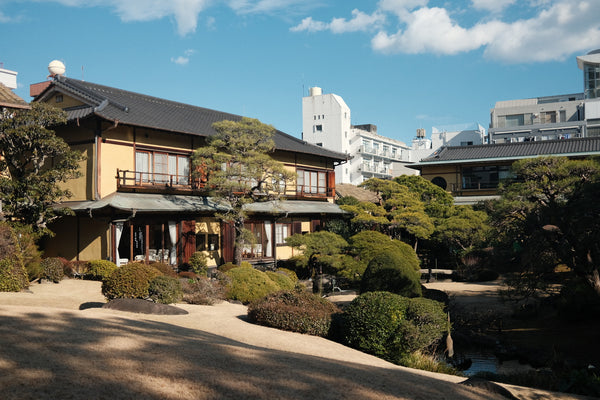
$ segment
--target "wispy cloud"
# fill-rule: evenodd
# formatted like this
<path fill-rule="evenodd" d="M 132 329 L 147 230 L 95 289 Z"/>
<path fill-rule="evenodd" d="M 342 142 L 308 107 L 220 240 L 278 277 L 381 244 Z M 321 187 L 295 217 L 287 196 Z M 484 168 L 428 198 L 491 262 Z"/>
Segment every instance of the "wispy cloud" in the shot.
<path fill-rule="evenodd" d="M 376 12 L 372 14 L 367 14 L 356 9 L 351 11 L 352 18 L 348 19 L 342 18 L 334 18 L 328 23 L 313 20 L 312 17 L 308 17 L 302 20 L 300 24 L 291 28 L 291 31 L 296 32 L 305 31 L 314 32 L 328 30 L 334 33 L 340 34 L 349 32 L 366 31 L 374 30 L 378 27 L 385 21 L 385 17 L 382 13 Z"/>
<path fill-rule="evenodd" d="M 184 51 L 184 55 L 182 55 L 175 57 L 171 57 L 171 62 L 172 62 L 179 65 L 186 65 L 190 62 L 190 58 L 196 51 L 192 49 L 189 49 Z"/>
<path fill-rule="evenodd" d="M 352 11 L 352 19 L 334 18 L 329 23 L 307 17 L 289 30 L 296 32 L 308 32 L 329 31 L 333 33 L 356 31 L 375 32 L 371 39 L 371 46 L 375 51 L 387 54 L 406 53 L 410 54 L 427 53 L 450 55 L 483 49 L 485 56 L 491 59 L 512 63 L 523 62 L 539 62 L 564 59 L 574 53 L 600 47 L 600 21 L 597 17 L 600 0 L 532 0 L 522 5 L 529 13 L 527 17 L 511 21 L 502 20 L 502 13 L 509 15 L 510 7 L 518 5 L 516 0 L 471 0 L 473 6 L 485 15 L 469 26 L 464 26 L 454 17 L 456 10 L 438 7 L 428 7 L 429 0 L 380 0 L 374 12 L 369 14 L 358 10 Z M 387 24 L 390 18 L 397 19 L 398 30 L 390 31 Z"/>

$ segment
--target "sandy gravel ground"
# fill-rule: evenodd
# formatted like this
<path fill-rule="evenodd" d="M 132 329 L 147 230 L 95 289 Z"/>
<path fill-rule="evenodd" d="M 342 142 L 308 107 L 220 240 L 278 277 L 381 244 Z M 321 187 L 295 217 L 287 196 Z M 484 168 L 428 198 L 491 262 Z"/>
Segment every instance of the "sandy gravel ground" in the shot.
<path fill-rule="evenodd" d="M 215 306 L 178 305 L 190 314 L 173 316 L 138 314 L 96 308 L 106 301 L 101 294 L 99 281 L 64 280 L 59 284 L 34 284 L 27 293 L 0 293 L 0 398 L 5 399 L 490 399 L 504 399 L 499 395 L 458 384 L 463 378 L 403 368 L 324 339 L 257 326 L 245 321 L 246 307 L 225 302 Z M 580 399 L 584 397 L 545 392 L 505 385 L 518 399 Z"/>

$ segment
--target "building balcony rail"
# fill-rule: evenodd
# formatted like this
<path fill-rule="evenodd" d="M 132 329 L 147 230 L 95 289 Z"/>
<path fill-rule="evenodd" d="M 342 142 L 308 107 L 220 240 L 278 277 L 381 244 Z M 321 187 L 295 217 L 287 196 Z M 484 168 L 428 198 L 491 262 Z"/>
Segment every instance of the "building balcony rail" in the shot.
<path fill-rule="evenodd" d="M 394 152 L 394 151 L 388 149 L 374 148 L 376 147 L 362 145 L 359 149 L 359 152 L 384 158 L 389 159 L 397 160 L 401 160 L 401 152 L 399 151 Z"/>
<path fill-rule="evenodd" d="M 183 175 L 123 170 L 117 169 L 117 191 L 124 191 L 155 192 L 161 193 L 166 192 L 175 192 L 201 194 L 208 192 L 205 182 L 187 175 Z M 286 198 L 305 199 L 327 198 L 335 196 L 335 188 L 327 186 L 303 185 L 287 185 L 283 191 Z"/>

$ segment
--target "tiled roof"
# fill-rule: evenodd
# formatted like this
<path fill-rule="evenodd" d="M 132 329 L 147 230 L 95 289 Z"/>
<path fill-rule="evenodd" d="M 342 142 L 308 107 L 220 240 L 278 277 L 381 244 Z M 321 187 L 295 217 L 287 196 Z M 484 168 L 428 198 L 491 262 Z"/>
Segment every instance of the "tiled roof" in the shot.
<path fill-rule="evenodd" d="M 567 156 L 579 156 L 600 155 L 600 137 L 593 137 L 591 138 L 584 138 L 527 142 L 481 145 L 453 147 L 444 147 L 427 158 L 422 160 L 413 166 L 437 164 L 445 164 L 471 161 L 469 162 L 493 160 L 512 160 L 540 156 L 560 155 Z"/>
<path fill-rule="evenodd" d="M 29 104 L 24 100 L 15 94 L 14 94 L 12 90 L 0 82 L 0 107 L 15 108 L 25 109 L 30 108 Z"/>
<path fill-rule="evenodd" d="M 337 183 L 335 189 L 337 197 L 345 197 L 350 196 L 355 198 L 360 201 L 369 202 L 380 204 L 381 200 L 380 196 L 376 193 L 366 189 L 357 187 L 357 186 L 351 184 L 347 184 Z"/>
<path fill-rule="evenodd" d="M 76 107 L 67 111 L 71 120 L 88 116 L 93 114 L 111 121 L 117 121 L 122 124 L 144 127 L 173 132 L 202 136 L 209 136 L 215 134 L 212 123 L 224 120 L 240 121 L 241 116 L 163 99 L 128 91 L 61 76 L 57 76 L 49 87 L 34 100 L 39 101 L 57 91 L 68 94 L 79 99 L 90 106 L 86 107 Z M 277 150 L 309 154 L 325 157 L 337 160 L 347 160 L 346 154 L 331 151 L 308 143 L 277 130 L 274 139 Z"/>

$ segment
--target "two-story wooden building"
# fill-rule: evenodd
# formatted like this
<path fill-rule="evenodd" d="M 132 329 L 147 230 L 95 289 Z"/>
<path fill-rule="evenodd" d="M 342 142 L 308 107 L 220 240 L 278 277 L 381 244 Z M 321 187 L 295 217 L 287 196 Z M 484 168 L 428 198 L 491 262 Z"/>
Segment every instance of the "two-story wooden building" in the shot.
<path fill-rule="evenodd" d="M 544 156 L 564 156 L 572 158 L 584 158 L 594 156 L 600 156 L 600 137 L 590 137 L 588 138 L 553 140 L 451 147 L 443 147 L 432 155 L 409 167 L 420 170 L 421 175 L 449 192 L 454 196 L 456 204 L 473 204 L 481 200 L 497 197 L 497 189 L 500 182 L 504 179 L 511 177 L 511 164 L 520 159 Z"/>
<path fill-rule="evenodd" d="M 205 138 L 215 133 L 212 123 L 223 120 L 240 120 L 241 116 L 175 102 L 57 75 L 50 81 L 31 86 L 35 101 L 49 103 L 66 110 L 69 123 L 54 129 L 72 148 L 85 153 L 86 159 L 81 166 L 82 177 L 67 183 L 75 196 L 64 204 L 75 212 L 75 216 L 62 218 L 50 227 L 57 234 L 45 242 L 45 255 L 81 260 L 110 259 L 119 264 L 132 260 L 148 261 L 160 260 L 173 264 L 185 263 L 194 251 L 205 251 L 211 258 L 211 264 L 233 261 L 233 230 L 215 218 L 215 213 L 226 211 L 230 205 L 209 196 L 202 183 L 192 178 L 190 156 L 195 149 L 205 144 Z M 270 263 L 291 257 L 292 249 L 286 246 L 284 239 L 291 234 L 315 231 L 327 218 L 340 218 L 344 213 L 333 202 L 335 190 L 334 166 L 346 161 L 346 155 L 314 146 L 277 130 L 274 138 L 276 149 L 272 156 L 297 173 L 296 181 L 286 189 L 285 201 L 248 204 L 248 227 L 256 235 L 257 243 L 244 248 L 244 257 L 252 263 Z"/>

